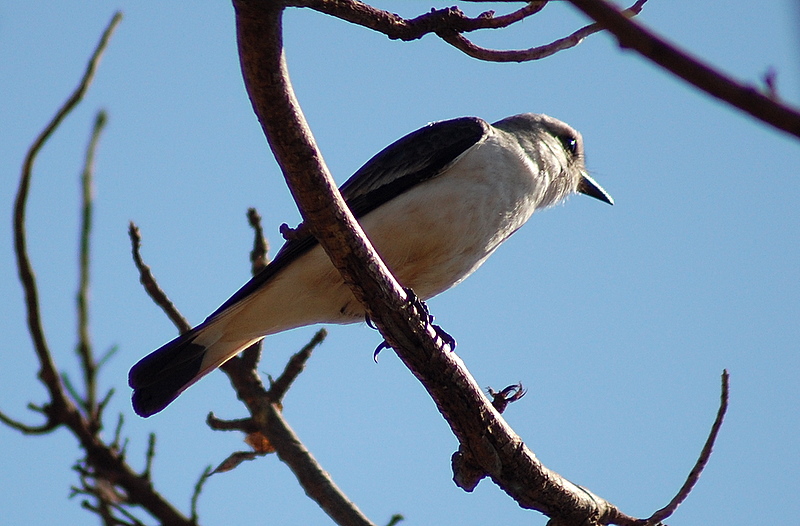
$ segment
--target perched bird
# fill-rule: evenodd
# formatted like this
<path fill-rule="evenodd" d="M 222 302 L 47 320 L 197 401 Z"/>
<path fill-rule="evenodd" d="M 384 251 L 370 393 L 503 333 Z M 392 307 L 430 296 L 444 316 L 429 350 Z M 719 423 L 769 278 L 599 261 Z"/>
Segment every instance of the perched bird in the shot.
<path fill-rule="evenodd" d="M 543 114 L 520 114 L 490 124 L 478 118 L 468 117 L 432 123 L 404 137 L 379 152 L 341 186 L 340 191 L 377 251 L 399 282 L 425 301 L 464 280 L 537 210 L 554 205 L 576 191 L 613 204 L 611 197 L 585 172 L 582 136 L 567 124 Z M 316 323 L 346 324 L 364 320 L 365 312 L 313 236 L 303 234 L 286 242 L 272 262 L 194 329 L 172 340 L 134 365 L 129 374 L 134 411 L 145 418 L 162 410 L 188 387 L 253 343 L 270 334 Z"/>

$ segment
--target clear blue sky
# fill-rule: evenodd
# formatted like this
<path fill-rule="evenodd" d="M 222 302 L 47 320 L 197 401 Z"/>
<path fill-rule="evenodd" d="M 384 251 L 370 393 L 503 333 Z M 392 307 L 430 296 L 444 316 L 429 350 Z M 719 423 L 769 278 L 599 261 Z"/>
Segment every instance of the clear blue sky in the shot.
<path fill-rule="evenodd" d="M 777 524 L 799 515 L 800 357 L 800 206 L 800 143 L 681 83 L 601 34 L 542 62 L 500 65 L 475 62 L 432 36 L 404 44 L 310 11 L 293 10 L 286 15 L 286 45 L 292 81 L 327 162 L 340 183 L 384 145 L 432 120 L 475 114 L 490 121 L 521 112 L 547 113 L 574 125 L 585 137 L 588 168 L 618 202 L 613 208 L 582 196 L 537 215 L 465 283 L 429 303 L 438 320 L 459 342 L 458 351 L 480 384 L 497 388 L 522 380 L 530 393 L 506 412 L 508 421 L 546 465 L 636 515 L 646 516 L 670 500 L 694 462 L 717 409 L 721 369 L 731 370 L 731 408 L 714 455 L 695 492 L 672 519 L 672 524 Z M 246 447 L 238 434 L 210 432 L 203 422 L 209 409 L 225 419 L 245 416 L 222 374 L 214 372 L 157 417 L 141 420 L 130 411 L 126 374 L 131 363 L 174 336 L 176 330 L 143 293 L 130 258 L 126 229 L 129 219 L 141 226 L 145 257 L 168 294 L 192 323 L 199 323 L 247 279 L 251 238 L 244 211 L 255 205 L 277 249 L 279 224 L 299 219 L 244 93 L 236 52 L 232 7 L 226 2 L 10 2 L 0 5 L 0 238 L 1 355 L 0 408 L 21 420 L 39 422 L 24 406 L 45 400 L 24 323 L 22 296 L 11 254 L 10 213 L 21 162 L 28 145 L 77 83 L 90 53 L 116 7 L 126 13 L 86 100 L 45 149 L 36 167 L 29 208 L 31 254 L 39 280 L 46 331 L 60 368 L 77 377 L 74 303 L 79 171 L 94 113 L 104 107 L 110 116 L 97 161 L 91 326 L 98 353 L 116 344 L 121 349 L 103 372 L 101 386 L 117 390 L 108 415 L 125 414 L 130 462 L 141 467 L 148 432 L 159 433 L 154 482 L 183 511 L 202 468 Z M 330 328 L 330 335 L 286 399 L 285 416 L 347 494 L 379 525 L 401 512 L 410 524 L 544 524 L 545 517 L 521 509 L 488 481 L 467 495 L 451 482 L 450 457 L 458 443 L 418 383 L 389 351 L 372 363 L 378 333 L 358 325 Z M 640 20 L 739 78 L 756 84 L 769 67 L 777 70 L 779 92 L 788 101 L 800 102 L 800 12 L 795 1 L 650 0 Z M 5 524 L 96 524 L 67 494 L 77 479 L 69 467 L 81 452 L 66 431 L 31 439 L 0 427 L 0 509 Z M 302 492 L 285 466 L 271 456 L 210 479 L 199 504 L 202 524 L 329 524 L 328 518 Z M 526 48 L 565 35 L 587 21 L 565 2 L 557 2 L 511 31 L 475 36 L 479 44 Z M 309 327 L 267 339 L 263 371 L 275 374 L 315 330 Z M 407 16 L 454 3 L 381 2 Z"/>

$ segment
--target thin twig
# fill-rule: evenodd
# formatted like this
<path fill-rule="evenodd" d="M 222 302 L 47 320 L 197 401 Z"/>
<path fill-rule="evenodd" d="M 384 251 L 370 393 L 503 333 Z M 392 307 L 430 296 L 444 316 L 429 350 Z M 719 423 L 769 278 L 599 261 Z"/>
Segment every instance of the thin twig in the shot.
<path fill-rule="evenodd" d="M 94 357 L 89 328 L 90 253 L 90 246 L 92 225 L 94 161 L 101 134 L 107 121 L 107 114 L 103 111 L 99 111 L 95 119 L 90 139 L 87 149 L 81 179 L 82 192 L 81 207 L 81 220 L 79 250 L 79 284 L 77 296 L 78 324 L 78 337 L 77 352 L 81 362 L 83 370 L 85 389 L 85 394 L 80 401 L 90 419 L 97 420 L 97 363 Z"/>
<path fill-rule="evenodd" d="M 155 457 L 156 436 L 155 433 L 150 433 L 148 436 L 148 445 L 145 456 L 145 466 L 144 470 L 141 475 L 143 479 L 150 481 L 152 478 L 152 473 L 153 461 Z"/>
<path fill-rule="evenodd" d="M 191 500 L 190 514 L 190 519 L 192 523 L 196 524 L 198 520 L 198 515 L 197 510 L 199 498 L 205 483 L 208 479 L 213 469 L 212 466 L 207 466 L 203 472 L 195 485 Z"/>
<path fill-rule="evenodd" d="M 114 433 L 114 438 L 110 446 L 110 447 L 120 451 L 122 450 L 122 430 L 124 423 L 124 415 L 121 413 L 119 413 Z"/>
<path fill-rule="evenodd" d="M 269 245 L 266 239 L 261 222 L 261 217 L 256 208 L 249 208 L 247 212 L 248 221 L 254 232 L 254 241 L 253 248 L 250 254 L 251 268 L 251 273 L 255 275 L 265 268 L 269 262 L 267 255 L 269 249 Z"/>
<path fill-rule="evenodd" d="M 475 44 L 458 32 L 451 30 L 437 33 L 442 39 L 471 57 L 481 60 L 495 62 L 523 62 L 543 59 L 561 51 L 577 46 L 587 37 L 604 29 L 597 23 L 586 26 L 565 37 L 556 40 L 548 44 L 521 50 L 498 50 L 481 47 Z M 640 13 L 643 6 L 648 0 L 638 0 L 633 6 L 622 12 L 624 16 L 632 17 Z"/>
<path fill-rule="evenodd" d="M 708 462 L 725 416 L 728 407 L 729 397 L 729 374 L 727 370 L 724 370 L 721 377 L 721 388 L 720 405 L 714 422 L 708 437 L 697 461 L 680 490 L 667 506 L 655 512 L 651 517 L 646 520 L 646 525 L 651 525 L 658 524 L 672 515 L 678 507 L 689 495 Z"/>
<path fill-rule="evenodd" d="M 250 253 L 251 268 L 251 272 L 254 277 L 269 264 L 268 254 L 269 244 L 265 236 L 261 222 L 261 216 L 255 208 L 249 208 L 247 214 L 248 222 L 253 230 L 254 239 L 253 242 L 253 247 Z M 255 371 L 260 363 L 263 346 L 262 340 L 246 348 L 237 359 L 243 368 Z"/>
<path fill-rule="evenodd" d="M 136 267 L 140 275 L 140 281 L 151 298 L 167 315 L 180 332 L 183 333 L 190 331 L 192 326 L 188 322 L 169 299 L 164 291 L 160 288 L 153 275 L 149 266 L 145 264 L 140 254 L 141 246 L 141 236 L 138 226 L 131 221 L 129 225 L 129 235 L 131 242 L 133 259 Z"/>
<path fill-rule="evenodd" d="M 314 349 L 323 342 L 327 335 L 327 329 L 321 328 L 315 334 L 309 342 L 299 351 L 293 355 L 287 363 L 281 375 L 275 380 L 270 382 L 270 387 L 268 393 L 271 399 L 279 404 L 294 381 L 302 372 Z"/>
<path fill-rule="evenodd" d="M 327 472 L 321 467 L 284 420 L 276 404 L 272 403 L 255 369 L 257 361 L 251 364 L 249 360 L 235 358 L 225 363 L 221 368 L 229 377 L 239 398 L 245 402 L 253 417 L 237 421 L 223 421 L 209 414 L 207 422 L 213 429 L 235 429 L 249 432 L 257 430 L 262 431 L 276 447 L 279 456 L 293 471 L 308 494 L 318 502 L 335 501 L 339 513 L 349 517 L 351 512 L 342 514 L 341 509 L 356 507 L 334 483 Z M 141 238 L 137 227 L 132 222 L 129 229 L 134 261 L 140 273 L 140 279 L 148 294 L 176 324 L 182 332 L 191 328 L 158 284 L 140 254 Z M 248 215 L 255 232 L 254 251 L 266 250 L 266 242 L 258 241 L 263 234 L 257 213 L 253 210 Z M 156 436 L 151 435 L 146 458 L 146 466 L 142 477 L 145 481 L 150 479 Z M 374 526 L 368 521 L 348 521 L 341 523 Z M 256 258 L 266 262 L 265 251 L 263 255 L 256 254 Z M 321 337 L 319 333 L 309 345 L 313 346 Z M 196 510 L 196 502 L 193 496 L 192 510 Z"/>
<path fill-rule="evenodd" d="M 679 49 L 640 24 L 623 16 L 616 7 L 604 0 L 568 0 L 614 35 L 622 47 L 633 49 L 645 57 L 703 91 L 743 111 L 772 126 L 800 138 L 800 111 L 761 93 L 757 88 L 740 83 L 710 66 Z"/>
<path fill-rule="evenodd" d="M 543 9 L 548 2 L 543 0 L 531 2 L 519 9 L 506 15 L 496 16 L 491 10 L 476 17 L 469 17 L 456 7 L 434 10 L 411 19 L 406 19 L 397 15 L 354 0 L 297 0 L 288 2 L 286 6 L 310 8 L 368 28 L 382 33 L 393 39 L 408 41 L 418 39 L 427 34 L 433 33 L 469 56 L 481 60 L 495 62 L 524 62 L 542 59 L 561 51 L 577 46 L 586 37 L 603 29 L 595 23 L 578 30 L 566 37 L 558 39 L 548 44 L 520 50 L 500 50 L 481 47 L 464 37 L 463 33 L 486 29 L 498 29 L 505 28 L 537 13 Z M 634 16 L 640 12 L 646 0 L 637 0 L 633 6 L 623 12 L 625 16 Z"/>
<path fill-rule="evenodd" d="M 215 416 L 213 412 L 210 412 L 207 416 L 206 423 L 211 429 L 221 431 L 240 431 L 248 434 L 257 431 L 257 426 L 252 418 L 248 418 L 229 420 L 224 420 Z"/>
<path fill-rule="evenodd" d="M 60 425 L 60 423 L 53 419 L 49 419 L 43 424 L 39 426 L 32 426 L 25 424 L 10 417 L 4 413 L 0 411 L 0 422 L 15 430 L 27 435 L 36 435 L 47 434 Z"/>

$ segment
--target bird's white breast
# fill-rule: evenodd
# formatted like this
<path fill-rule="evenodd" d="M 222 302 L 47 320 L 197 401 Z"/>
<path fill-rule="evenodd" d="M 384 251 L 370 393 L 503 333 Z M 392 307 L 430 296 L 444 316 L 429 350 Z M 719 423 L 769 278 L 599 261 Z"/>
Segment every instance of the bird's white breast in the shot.
<path fill-rule="evenodd" d="M 403 286 L 412 288 L 421 299 L 428 299 L 446 290 L 473 273 L 501 243 L 524 223 L 538 207 L 550 205 L 541 202 L 552 175 L 543 170 L 542 163 L 524 152 L 502 132 L 496 131 L 468 150 L 440 175 L 415 186 L 364 216 L 359 222 L 384 261 Z M 260 290 L 231 310 L 228 329 L 240 334 L 263 335 L 314 323 L 345 323 L 363 320 L 364 311 L 320 247 L 317 246 L 284 269 Z"/>

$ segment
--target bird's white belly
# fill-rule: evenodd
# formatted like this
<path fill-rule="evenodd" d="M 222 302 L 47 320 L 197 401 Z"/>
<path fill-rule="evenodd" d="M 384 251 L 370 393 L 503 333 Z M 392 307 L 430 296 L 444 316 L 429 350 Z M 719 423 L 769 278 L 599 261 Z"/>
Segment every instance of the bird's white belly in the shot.
<path fill-rule="evenodd" d="M 401 285 L 412 288 L 421 299 L 428 299 L 446 290 L 473 273 L 495 249 L 530 217 L 536 206 L 538 188 L 529 174 L 535 168 L 506 150 L 491 151 L 492 143 L 488 141 L 471 151 L 441 175 L 414 187 L 361 218 L 360 222 L 366 234 Z M 265 335 L 300 326 L 318 323 L 349 323 L 363 320 L 365 310 L 354 297 L 321 248 L 317 246 L 276 275 L 271 282 L 232 313 L 228 330 L 235 328 L 237 334 Z M 506 173 L 495 173 L 495 166 L 506 166 Z M 496 155 L 511 157 L 498 163 Z M 447 173 L 458 169 L 458 175 Z M 508 166 L 514 167 L 513 173 L 509 173 Z"/>

